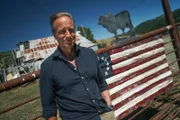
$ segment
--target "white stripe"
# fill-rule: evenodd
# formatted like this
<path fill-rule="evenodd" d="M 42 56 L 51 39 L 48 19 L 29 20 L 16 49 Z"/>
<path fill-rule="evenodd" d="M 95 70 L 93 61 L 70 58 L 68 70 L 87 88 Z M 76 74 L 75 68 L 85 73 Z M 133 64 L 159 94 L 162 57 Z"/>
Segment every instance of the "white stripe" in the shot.
<path fill-rule="evenodd" d="M 158 58 L 152 59 L 152 60 L 140 65 L 128 70 L 124 72 L 111 77 L 106 79 L 107 83 L 110 84 L 119 80 L 120 80 L 125 77 L 135 72 L 136 71 L 143 69 L 147 67 L 160 61 L 161 61 L 167 57 L 164 55 L 160 56 Z"/>
<path fill-rule="evenodd" d="M 138 61 L 140 60 L 148 57 L 158 53 L 161 52 L 165 51 L 164 50 L 164 48 L 162 47 L 157 49 L 156 49 L 142 54 L 132 58 L 118 63 L 119 64 L 112 65 L 113 70 L 123 67 Z"/>
<path fill-rule="evenodd" d="M 117 91 L 121 91 L 119 90 L 123 89 L 128 86 L 132 84 L 145 78 L 146 77 L 151 75 L 163 69 L 168 67 L 168 65 L 169 64 L 166 63 L 162 64 L 159 66 L 155 68 L 145 72 L 144 73 L 137 76 L 125 82 L 124 83 L 117 86 L 111 89 L 110 88 L 110 93 L 111 95 L 117 92 Z"/>
<path fill-rule="evenodd" d="M 159 40 L 156 40 L 146 43 L 143 44 L 135 47 L 133 47 L 124 51 L 113 54 L 110 56 L 112 61 L 113 60 L 114 60 L 121 57 L 134 53 L 145 49 L 151 47 L 160 43 L 163 43 L 163 40 L 161 39 L 157 39 Z"/>
<path fill-rule="evenodd" d="M 168 71 L 158 76 L 157 77 L 150 80 L 145 83 L 144 83 L 139 86 L 132 89 L 121 96 L 120 96 L 117 98 L 113 100 L 112 101 L 113 105 L 114 105 L 126 99 L 127 98 L 128 98 L 134 94 L 144 89 L 154 83 L 162 79 L 171 75 L 171 71 Z"/>
<path fill-rule="evenodd" d="M 172 83 L 172 78 L 160 84 L 155 87 L 154 87 L 150 90 L 149 90 L 145 93 L 137 97 L 128 103 L 118 109 L 114 112 L 116 117 L 118 116 L 125 111 L 134 106 L 141 101 L 142 101 L 146 98 L 157 92 L 161 89 L 166 87 L 167 86 L 171 83 Z"/>

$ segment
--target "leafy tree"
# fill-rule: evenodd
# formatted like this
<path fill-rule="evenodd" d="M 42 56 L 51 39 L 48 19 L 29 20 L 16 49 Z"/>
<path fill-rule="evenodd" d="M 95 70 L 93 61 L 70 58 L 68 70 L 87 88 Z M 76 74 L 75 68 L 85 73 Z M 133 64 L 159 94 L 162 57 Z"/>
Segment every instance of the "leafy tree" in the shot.
<path fill-rule="evenodd" d="M 9 67 L 9 65 L 13 64 L 13 59 L 12 55 L 10 51 L 6 52 L 1 52 L 0 55 L 0 66 L 1 68 L 5 68 Z"/>
<path fill-rule="evenodd" d="M 81 26 L 79 26 L 77 28 L 78 31 L 80 31 L 80 33 L 83 36 L 86 37 L 88 40 L 90 40 L 91 42 L 93 42 L 93 43 L 97 43 L 96 40 L 94 39 L 94 36 L 90 28 L 86 28 L 86 27 L 84 27 L 82 28 Z M 83 30 L 84 29 L 84 30 Z"/>
<path fill-rule="evenodd" d="M 107 46 L 106 43 L 102 42 L 104 43 L 101 43 L 97 44 L 97 45 L 99 49 L 102 48 L 106 47 Z"/>

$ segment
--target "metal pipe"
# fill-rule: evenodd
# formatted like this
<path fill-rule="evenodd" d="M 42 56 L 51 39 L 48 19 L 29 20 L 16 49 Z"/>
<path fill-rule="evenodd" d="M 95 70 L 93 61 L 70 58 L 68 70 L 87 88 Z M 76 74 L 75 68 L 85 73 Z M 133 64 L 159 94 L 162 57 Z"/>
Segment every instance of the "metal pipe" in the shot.
<path fill-rule="evenodd" d="M 173 42 L 171 41 L 175 41 L 172 39 L 171 39 L 170 41 L 166 42 L 163 43 L 166 44 Z"/>
<path fill-rule="evenodd" d="M 40 74 L 40 72 L 38 71 L 34 71 L 36 72 L 32 72 L 25 75 L 22 75 L 22 76 L 6 82 L 2 83 L 0 83 L 0 93 L 7 90 L 12 88 L 23 84 L 34 80 L 38 78 L 39 78 Z"/>
<path fill-rule="evenodd" d="M 180 111 L 180 110 L 178 111 L 173 115 L 171 117 L 169 120 L 174 120 L 175 117 L 179 115 Z"/>
<path fill-rule="evenodd" d="M 2 111 L 0 111 L 0 115 L 14 109 L 18 107 L 28 103 L 35 100 L 40 98 L 40 96 L 33 98 L 21 103 L 14 106 L 8 108 Z"/>
<path fill-rule="evenodd" d="M 174 41 L 172 42 L 175 49 L 177 49 L 177 51 L 175 53 L 177 58 L 180 58 L 180 39 L 178 31 L 176 25 L 175 25 L 173 17 L 169 3 L 169 1 L 167 0 L 161 0 L 163 9 L 165 14 L 164 13 L 166 20 L 166 21 L 168 25 L 172 25 L 172 29 L 170 31 L 171 39 L 174 39 Z M 178 61 L 178 66 L 180 69 L 180 61 Z"/>
<path fill-rule="evenodd" d="M 152 117 L 150 120 L 158 120 L 171 108 L 174 102 L 180 98 L 180 96 L 178 96 L 178 98 L 174 100 L 168 105 L 167 105 L 165 109 L 164 109 Z"/>
<path fill-rule="evenodd" d="M 179 26 L 180 24 L 180 22 L 176 23 L 175 22 L 175 26 Z"/>
<path fill-rule="evenodd" d="M 159 99 L 154 100 L 156 101 L 149 101 L 151 102 L 147 105 L 141 110 L 137 113 L 128 119 L 128 120 L 132 120 L 142 113 L 143 112 L 148 108 L 154 104 L 154 102 L 158 101 Z M 165 103 L 161 103 L 159 106 L 163 105 Z"/>
<path fill-rule="evenodd" d="M 163 120 L 166 116 L 167 118 L 170 113 L 171 115 L 171 112 L 174 112 L 172 111 L 178 107 L 179 106 L 174 106 L 176 105 L 173 106 L 166 112 L 159 118 L 159 120 Z"/>
<path fill-rule="evenodd" d="M 166 55 L 168 55 L 175 52 L 176 51 L 178 50 L 175 49 L 171 51 L 166 53 Z"/>
<path fill-rule="evenodd" d="M 172 104 L 170 104 L 162 111 L 161 111 L 152 117 L 150 120 L 159 120 L 162 116 L 164 114 L 172 107 Z"/>
<path fill-rule="evenodd" d="M 180 70 L 177 71 L 172 74 L 173 77 L 180 73 Z"/>
<path fill-rule="evenodd" d="M 170 65 L 174 64 L 176 62 L 180 61 L 179 59 L 175 59 L 175 60 L 168 64 Z"/>

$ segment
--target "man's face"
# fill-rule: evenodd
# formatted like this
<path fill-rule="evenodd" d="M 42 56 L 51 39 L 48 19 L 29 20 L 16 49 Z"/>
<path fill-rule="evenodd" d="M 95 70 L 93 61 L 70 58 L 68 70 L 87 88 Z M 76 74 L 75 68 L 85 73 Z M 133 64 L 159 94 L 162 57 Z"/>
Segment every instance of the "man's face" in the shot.
<path fill-rule="evenodd" d="M 61 17 L 56 20 L 55 19 L 54 26 L 55 30 L 54 35 L 55 39 L 58 41 L 59 45 L 60 48 L 63 49 L 70 49 L 74 46 L 76 38 L 75 30 L 73 21 L 67 16 L 63 16 Z"/>

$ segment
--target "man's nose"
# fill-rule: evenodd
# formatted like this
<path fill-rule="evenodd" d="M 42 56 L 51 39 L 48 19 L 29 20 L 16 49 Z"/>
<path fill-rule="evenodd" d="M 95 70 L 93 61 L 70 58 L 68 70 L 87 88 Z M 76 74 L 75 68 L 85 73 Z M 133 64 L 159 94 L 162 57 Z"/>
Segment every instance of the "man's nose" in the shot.
<path fill-rule="evenodd" d="M 67 28 L 66 33 L 67 38 L 68 37 L 72 35 L 71 34 L 69 30 Z"/>

